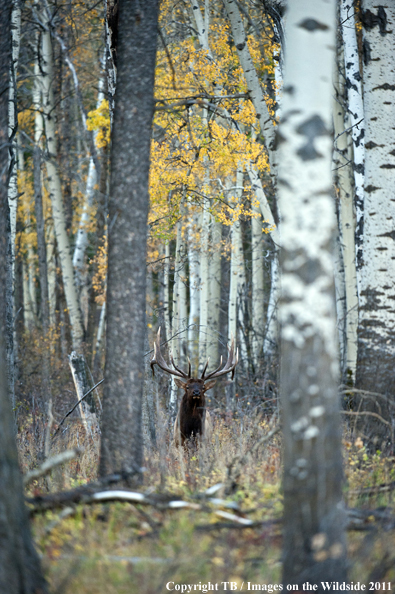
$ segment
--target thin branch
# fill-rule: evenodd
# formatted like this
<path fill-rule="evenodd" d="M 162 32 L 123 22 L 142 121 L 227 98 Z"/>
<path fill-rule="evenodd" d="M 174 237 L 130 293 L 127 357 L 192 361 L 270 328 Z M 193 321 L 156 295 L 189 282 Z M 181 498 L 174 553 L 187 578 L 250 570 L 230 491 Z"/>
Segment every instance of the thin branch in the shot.
<path fill-rule="evenodd" d="M 78 448 L 73 448 L 75 449 L 68 450 L 52 457 L 47 459 L 39 468 L 30 471 L 23 476 L 23 482 L 24 486 L 26 486 L 33 481 L 47 474 L 55 467 L 60 465 L 73 459 L 82 453 L 84 449 Z"/>
<path fill-rule="evenodd" d="M 90 394 L 100 385 L 105 381 L 105 378 L 104 378 L 97 383 L 84 395 L 77 402 L 69 411 L 63 418 L 59 424 L 55 432 L 52 437 L 53 440 L 54 438 L 60 429 L 61 425 L 63 424 L 67 417 L 71 415 L 80 403 Z"/>
<path fill-rule="evenodd" d="M 342 414 L 356 416 L 371 416 L 378 419 L 381 422 L 386 425 L 390 427 L 392 434 L 392 424 L 384 419 L 382 416 L 377 413 L 368 411 L 340 411 Z"/>
<path fill-rule="evenodd" d="M 340 136 L 346 133 L 352 129 L 353 128 L 359 125 L 364 119 L 365 118 L 361 118 L 358 122 L 351 126 L 346 129 L 338 134 L 334 139 L 334 144 Z"/>

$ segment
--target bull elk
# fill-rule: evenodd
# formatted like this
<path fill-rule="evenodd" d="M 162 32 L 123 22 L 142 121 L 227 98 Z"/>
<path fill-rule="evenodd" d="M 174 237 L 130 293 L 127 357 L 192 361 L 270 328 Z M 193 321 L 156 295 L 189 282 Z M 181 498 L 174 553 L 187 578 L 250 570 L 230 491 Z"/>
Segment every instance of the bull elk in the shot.
<path fill-rule="evenodd" d="M 161 352 L 160 343 L 160 327 L 154 345 L 154 355 L 150 363 L 153 375 L 155 363 L 164 371 L 176 377 L 175 384 L 184 390 L 174 427 L 174 442 L 176 446 L 184 445 L 186 440 L 193 436 L 207 437 L 212 428 L 212 424 L 209 412 L 205 409 L 205 393 L 215 385 L 217 378 L 232 372 L 232 381 L 234 376 L 235 368 L 238 362 L 238 349 L 235 354 L 233 335 L 231 340 L 231 344 L 228 348 L 228 359 L 222 367 L 222 355 L 217 369 L 206 375 L 209 360 L 208 358 L 200 378 L 191 377 L 191 363 L 188 357 L 188 373 L 181 370 L 175 363 L 171 352 L 170 357 L 173 369 L 167 364 Z"/>

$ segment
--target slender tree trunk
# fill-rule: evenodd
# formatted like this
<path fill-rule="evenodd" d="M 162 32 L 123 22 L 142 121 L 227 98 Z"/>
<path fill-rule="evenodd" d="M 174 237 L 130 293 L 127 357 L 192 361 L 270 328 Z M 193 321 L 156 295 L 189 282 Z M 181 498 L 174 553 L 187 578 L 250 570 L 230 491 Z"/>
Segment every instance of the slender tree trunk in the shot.
<path fill-rule="evenodd" d="M 342 84 L 342 75 L 337 72 L 336 90 L 337 94 L 334 104 L 334 110 L 335 146 L 333 163 L 335 172 L 334 176 L 339 200 L 338 205 L 339 228 L 342 256 L 341 260 L 343 268 L 345 297 L 344 310 L 344 316 L 339 317 L 339 323 L 344 329 L 340 329 L 340 334 L 344 339 L 344 359 L 342 369 L 343 378 L 350 384 L 354 384 L 355 380 L 357 357 L 358 300 L 356 270 L 355 231 L 355 220 L 353 196 L 354 192 L 352 171 L 349 162 L 351 160 L 349 140 L 345 131 L 349 126 L 349 120 L 343 109 L 344 98 L 344 84 Z M 336 288 L 340 290 L 340 285 L 337 281 Z M 338 62 L 343 61 L 343 56 L 341 55 Z"/>
<path fill-rule="evenodd" d="M 94 352 L 93 369 L 93 375 L 96 380 L 99 371 L 102 354 L 103 342 L 105 329 L 106 313 L 106 302 L 104 302 L 101 307 L 99 323 L 97 333 L 95 344 Z"/>
<path fill-rule="evenodd" d="M 340 0 L 340 16 L 343 45 L 345 72 L 345 86 L 347 90 L 348 116 L 353 148 L 353 161 L 356 225 L 356 259 L 358 290 L 359 294 L 361 290 L 361 282 L 359 270 L 363 263 L 363 251 L 364 199 L 365 147 L 365 119 L 362 92 L 362 79 L 360 71 L 360 58 L 356 33 L 355 12 L 355 6 L 352 0 Z M 355 379 L 355 366 L 353 361 L 351 370 L 354 374 L 353 379 Z"/>
<path fill-rule="evenodd" d="M 189 302 L 190 306 L 189 313 L 188 344 L 190 357 L 193 364 L 197 367 L 198 363 L 198 343 L 200 306 L 200 263 L 199 254 L 195 239 L 196 227 L 198 226 L 196 213 L 194 213 L 191 218 L 190 224 L 188 227 L 188 251 L 189 273 Z"/>
<path fill-rule="evenodd" d="M 84 331 L 81 314 L 79 307 L 76 287 L 74 281 L 73 270 L 69 239 L 66 230 L 66 223 L 62 196 L 61 183 L 56 162 L 57 149 L 56 144 L 56 132 L 54 116 L 53 73 L 53 61 L 51 36 L 49 30 L 43 33 L 42 61 L 44 73 L 43 80 L 43 91 L 44 115 L 47 149 L 47 169 L 49 190 L 51 199 L 53 216 L 59 256 L 62 272 L 62 276 L 67 306 L 70 319 L 73 348 L 79 352 L 84 336 Z"/>
<path fill-rule="evenodd" d="M 273 164 L 275 155 L 274 140 L 275 130 L 272 119 L 266 104 L 258 76 L 249 51 L 246 35 L 241 15 L 238 7 L 238 3 L 234 0 L 224 0 L 224 5 L 231 25 L 232 35 L 238 54 L 241 66 L 248 85 L 248 91 L 255 109 L 257 118 L 260 124 L 261 130 L 265 137 L 265 142 L 269 152 L 269 158 Z"/>
<path fill-rule="evenodd" d="M 342 499 L 341 427 L 339 409 L 336 322 L 331 248 L 336 224 L 335 212 L 331 189 L 332 140 L 331 135 L 332 107 L 332 76 L 335 41 L 335 0 L 289 0 L 287 21 L 287 51 L 284 81 L 283 116 L 280 132 L 282 140 L 279 157 L 279 192 L 282 217 L 281 227 L 282 293 L 280 308 L 282 350 L 281 384 L 284 438 L 284 529 L 283 578 L 284 586 L 309 582 L 316 585 L 316 591 L 323 591 L 322 581 L 346 581 L 345 514 Z"/>
<path fill-rule="evenodd" d="M 19 57 L 20 43 L 21 13 L 20 0 L 12 0 L 11 26 L 12 46 L 12 59 L 10 65 L 9 107 L 8 114 L 9 135 L 10 145 L 9 150 L 11 170 L 8 189 L 8 198 L 10 210 L 11 238 L 12 260 L 12 267 L 14 267 L 15 255 L 15 249 L 16 227 L 18 196 L 17 173 L 17 155 L 18 153 L 16 144 L 17 122 L 17 70 Z"/>
<path fill-rule="evenodd" d="M 97 183 L 97 173 L 93 156 L 91 155 L 89 161 L 88 173 L 86 185 L 86 196 L 78 229 L 77 234 L 73 257 L 73 264 L 75 272 L 75 278 L 77 289 L 81 292 L 82 288 L 87 282 L 85 256 L 88 243 L 88 226 L 91 215 L 91 211 L 95 193 L 95 187 Z M 100 78 L 99 83 L 99 87 L 96 105 L 97 110 L 99 108 L 104 99 L 104 79 Z M 93 134 L 94 141 L 96 140 L 97 132 Z M 102 164 L 105 168 L 105 163 Z"/>
<path fill-rule="evenodd" d="M 201 229 L 201 241 L 200 264 L 200 280 L 201 284 L 200 297 L 200 316 L 199 339 L 199 365 L 202 366 L 205 364 L 205 359 L 207 355 L 208 312 L 209 286 L 209 226 L 210 222 L 209 199 L 205 197 L 203 207 Z"/>
<path fill-rule="evenodd" d="M 393 32 L 395 25 L 395 6 L 393 2 L 381 2 L 379 6 L 371 0 L 364 0 L 362 16 L 364 57 L 363 68 L 366 133 L 365 142 L 366 154 L 364 208 L 365 216 L 363 234 L 363 263 L 361 269 L 360 311 L 358 337 L 357 388 L 384 394 L 393 402 L 393 363 L 395 351 L 395 253 L 394 230 L 395 211 L 394 204 L 395 166 L 393 126 L 389 124 L 395 120 L 395 50 L 393 40 Z M 387 448 L 392 431 L 376 418 L 367 416 L 362 428 L 373 444 L 380 449 Z M 384 402 L 364 401 L 361 406 L 379 414 L 386 419 L 394 418 L 392 408 Z"/>
<path fill-rule="evenodd" d="M 148 0 L 143 4 L 135 0 L 119 0 L 119 11 L 117 62 L 117 82 L 111 152 L 111 174 L 109 208 L 109 245 L 107 301 L 107 341 L 100 470 L 101 475 L 121 470 L 139 473 L 142 463 L 142 444 L 141 415 L 144 378 L 144 341 L 146 326 L 145 314 L 146 306 L 146 255 L 148 204 L 148 180 L 151 130 L 154 107 L 153 93 L 156 50 L 158 7 L 158 0 Z"/>
<path fill-rule="evenodd" d="M 254 206 L 252 211 L 258 216 L 251 219 L 252 268 L 252 352 L 255 371 L 257 373 L 263 353 L 263 348 L 265 324 L 264 295 L 264 266 L 263 243 L 262 221 L 259 210 Z"/>
<path fill-rule="evenodd" d="M 221 276 L 221 254 L 222 224 L 216 221 L 211 214 L 211 257 L 209 262 L 208 281 L 208 308 L 207 323 L 208 327 L 207 338 L 207 356 L 210 357 L 211 365 L 217 366 L 218 356 L 218 350 L 220 329 L 219 325 L 220 317 Z"/>
<path fill-rule="evenodd" d="M 170 290 L 170 245 L 168 241 L 165 245 L 165 252 L 164 275 L 164 303 L 163 301 L 164 309 L 164 319 L 166 336 L 166 340 L 169 340 L 171 337 L 171 329 L 170 306 L 169 294 Z"/>

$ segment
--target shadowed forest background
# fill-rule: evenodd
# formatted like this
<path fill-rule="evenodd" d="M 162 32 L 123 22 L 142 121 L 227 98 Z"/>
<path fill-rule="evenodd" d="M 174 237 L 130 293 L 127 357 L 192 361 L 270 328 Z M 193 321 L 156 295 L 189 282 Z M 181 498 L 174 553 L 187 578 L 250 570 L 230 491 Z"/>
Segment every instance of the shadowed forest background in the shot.
<path fill-rule="evenodd" d="M 395 575 L 394 450 L 395 252 L 394 43 L 395 9 L 389 1 L 377 6 L 370 0 L 288 0 L 193 0 L 108 0 L 100 1 L 7 0 L 0 10 L 1 182 L 1 325 L 0 466 L 6 481 L 12 466 L 16 476 L 0 498 L 0 510 L 20 506 L 0 538 L 0 584 L 7 592 L 123 593 L 168 591 L 168 585 L 234 582 L 235 588 L 273 591 L 274 584 L 300 591 L 304 582 L 334 581 L 367 584 L 367 589 L 391 591 Z M 203 439 L 195 435 L 177 448 L 172 431 L 184 392 L 177 377 L 188 378 L 188 357 L 193 379 L 222 365 L 225 371 L 204 397 L 214 431 Z M 164 362 L 151 373 L 157 329 Z M 10 534 L 15 534 L 15 570 L 4 552 Z M 238 351 L 230 373 L 225 374 L 228 349 L 234 339 Z M 19 483 L 13 429 L 24 486 Z"/>

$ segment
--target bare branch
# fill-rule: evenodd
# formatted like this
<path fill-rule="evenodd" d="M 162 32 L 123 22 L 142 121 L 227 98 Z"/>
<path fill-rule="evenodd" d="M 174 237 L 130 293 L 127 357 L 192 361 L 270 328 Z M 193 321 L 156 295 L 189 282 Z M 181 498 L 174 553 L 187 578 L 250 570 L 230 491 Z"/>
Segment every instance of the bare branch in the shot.
<path fill-rule="evenodd" d="M 47 474 L 54 468 L 60 465 L 73 459 L 82 453 L 84 449 L 78 448 L 73 448 L 75 449 L 68 450 L 52 457 L 47 459 L 39 468 L 30 471 L 23 476 L 23 482 L 24 486 L 26 486 L 33 481 Z"/>

